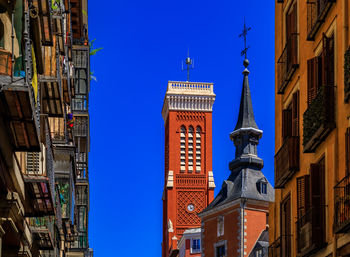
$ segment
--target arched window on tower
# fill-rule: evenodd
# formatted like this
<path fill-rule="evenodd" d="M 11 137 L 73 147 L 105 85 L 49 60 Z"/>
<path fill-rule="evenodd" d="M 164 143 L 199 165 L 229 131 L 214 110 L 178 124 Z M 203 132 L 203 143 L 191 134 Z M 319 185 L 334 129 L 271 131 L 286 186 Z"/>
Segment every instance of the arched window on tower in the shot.
<path fill-rule="evenodd" d="M 198 174 L 201 170 L 201 129 L 202 128 L 198 127 L 196 129 L 196 172 L 198 172 Z"/>
<path fill-rule="evenodd" d="M 186 167 L 186 128 L 183 126 L 181 126 L 180 133 L 180 171 L 183 172 L 185 171 Z"/>
<path fill-rule="evenodd" d="M 188 132 L 188 172 L 192 172 L 193 170 L 193 148 L 194 130 L 192 126 L 190 126 Z"/>

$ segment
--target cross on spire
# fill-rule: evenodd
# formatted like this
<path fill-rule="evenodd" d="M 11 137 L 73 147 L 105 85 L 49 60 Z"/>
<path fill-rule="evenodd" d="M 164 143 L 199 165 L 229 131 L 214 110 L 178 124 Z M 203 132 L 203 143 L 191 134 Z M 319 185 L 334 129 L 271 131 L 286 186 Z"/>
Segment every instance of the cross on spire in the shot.
<path fill-rule="evenodd" d="M 245 22 L 245 18 L 244 21 L 244 28 L 242 32 L 239 36 L 239 37 L 243 37 L 244 39 L 244 48 L 241 52 L 241 56 L 245 55 L 245 59 L 247 59 L 247 53 L 249 46 L 247 48 L 246 42 L 246 38 L 249 30 L 250 32 L 251 28 L 252 27 L 247 27 Z"/>

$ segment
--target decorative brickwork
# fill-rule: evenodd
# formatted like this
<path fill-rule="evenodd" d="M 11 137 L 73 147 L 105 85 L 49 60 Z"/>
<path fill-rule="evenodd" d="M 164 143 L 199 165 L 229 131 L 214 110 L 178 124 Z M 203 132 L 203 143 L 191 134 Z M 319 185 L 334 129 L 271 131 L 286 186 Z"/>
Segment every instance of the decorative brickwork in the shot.
<path fill-rule="evenodd" d="M 204 191 L 178 191 L 177 196 L 177 224 L 180 225 L 193 226 L 197 225 L 200 226 L 200 218 L 196 215 L 204 209 L 205 205 L 205 196 Z M 191 203 L 194 207 L 194 210 L 192 212 L 188 210 L 188 207 Z"/>

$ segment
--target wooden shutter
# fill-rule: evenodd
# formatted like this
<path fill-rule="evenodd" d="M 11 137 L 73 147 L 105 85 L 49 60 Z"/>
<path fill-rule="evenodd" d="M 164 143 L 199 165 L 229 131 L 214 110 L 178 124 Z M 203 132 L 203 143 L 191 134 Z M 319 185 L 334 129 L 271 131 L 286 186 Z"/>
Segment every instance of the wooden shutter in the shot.
<path fill-rule="evenodd" d="M 302 217 L 309 211 L 310 207 L 310 178 L 309 174 L 304 176 L 300 177 L 297 178 L 297 218 L 299 219 Z"/>
<path fill-rule="evenodd" d="M 311 184 L 311 191 L 312 213 L 311 217 L 312 221 L 312 239 L 313 243 L 319 246 L 324 242 L 324 231 L 325 225 L 324 221 L 325 217 L 324 208 L 324 189 L 325 191 L 324 182 L 324 158 L 317 164 L 311 164 L 310 168 Z"/>
<path fill-rule="evenodd" d="M 307 77 L 308 81 L 307 82 L 307 86 L 308 90 L 307 95 L 308 104 L 311 104 L 312 102 L 315 98 L 317 94 L 318 74 L 318 57 L 314 57 L 316 58 L 309 59 L 307 62 Z"/>
<path fill-rule="evenodd" d="M 322 68 L 321 73 L 322 73 L 321 77 L 323 86 L 333 86 L 334 84 L 334 38 L 333 36 L 329 38 L 324 34 L 323 35 L 323 40 L 322 38 L 323 44 L 323 49 L 321 57 L 322 57 Z"/>
<path fill-rule="evenodd" d="M 282 111 L 282 136 L 284 140 L 288 137 L 292 135 L 292 110 L 288 109 Z"/>
<path fill-rule="evenodd" d="M 291 47 L 290 52 L 290 57 L 291 65 L 293 65 L 297 64 L 297 43 L 298 45 L 297 38 L 297 4 L 295 3 L 292 8 L 290 15 L 291 16 L 290 23 L 291 21 L 290 27 L 291 25 L 290 32 L 290 43 Z"/>
<path fill-rule="evenodd" d="M 293 94 L 292 105 L 292 136 L 299 136 L 299 91 L 298 91 Z"/>
<path fill-rule="evenodd" d="M 345 138 L 345 147 L 346 163 L 346 175 L 349 175 L 350 173 L 350 128 L 348 128 L 346 129 Z"/>
<path fill-rule="evenodd" d="M 281 220 L 282 224 L 281 229 L 281 235 L 283 236 L 287 235 L 291 235 L 291 206 L 290 197 L 289 195 L 286 199 L 285 198 L 281 204 Z"/>

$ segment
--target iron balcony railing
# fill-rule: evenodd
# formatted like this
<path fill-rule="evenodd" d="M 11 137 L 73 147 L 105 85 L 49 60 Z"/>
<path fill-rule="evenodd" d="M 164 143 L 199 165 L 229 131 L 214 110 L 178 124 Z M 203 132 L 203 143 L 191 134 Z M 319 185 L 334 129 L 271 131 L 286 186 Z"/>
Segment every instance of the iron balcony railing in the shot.
<path fill-rule="evenodd" d="M 324 22 L 327 15 L 329 11 L 332 6 L 332 4 L 336 2 L 336 0 L 308 0 L 307 3 L 307 40 L 313 41 L 315 38 L 316 34 L 321 26 Z"/>
<path fill-rule="evenodd" d="M 53 249 L 54 245 L 53 243 L 54 233 L 54 226 L 55 218 L 52 216 L 47 216 L 43 217 L 35 217 L 29 218 L 29 225 L 31 230 L 34 235 L 34 239 L 38 242 L 38 246 L 39 250 L 49 250 Z"/>
<path fill-rule="evenodd" d="M 318 145 L 323 142 L 325 138 L 335 126 L 335 109 L 334 86 L 321 86 L 314 100 L 309 105 L 307 109 L 303 115 L 303 140 L 304 152 L 307 153 L 314 152 Z"/>
<path fill-rule="evenodd" d="M 320 249 L 324 246 L 325 242 L 325 226 L 324 222 L 326 206 L 318 206 L 317 208 L 315 207 L 309 209 L 304 215 L 299 218 L 296 223 L 297 231 L 297 244 L 298 256 L 308 256 L 313 253 Z"/>
<path fill-rule="evenodd" d="M 299 170 L 299 143 L 300 139 L 299 136 L 289 136 L 285 141 L 275 156 L 275 188 L 282 188 L 293 175 L 293 174 Z"/>
<path fill-rule="evenodd" d="M 291 80 L 293 75 L 295 71 L 299 66 L 298 59 L 298 41 L 299 35 L 296 33 L 290 36 L 287 41 L 281 55 L 278 60 L 277 65 L 277 72 L 278 94 L 283 94 L 286 87 Z"/>
<path fill-rule="evenodd" d="M 342 179 L 334 188 L 335 200 L 334 225 L 334 232 L 337 233 L 344 233 L 350 230 L 350 175 L 348 175 Z"/>
<path fill-rule="evenodd" d="M 283 235 L 279 237 L 269 246 L 268 251 L 268 256 L 271 257 L 289 257 L 293 256 L 291 254 L 292 247 L 291 249 L 292 239 L 292 235 Z"/>

